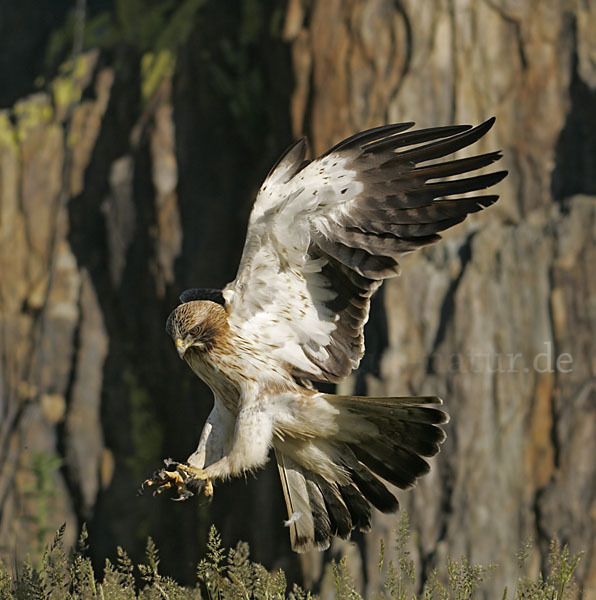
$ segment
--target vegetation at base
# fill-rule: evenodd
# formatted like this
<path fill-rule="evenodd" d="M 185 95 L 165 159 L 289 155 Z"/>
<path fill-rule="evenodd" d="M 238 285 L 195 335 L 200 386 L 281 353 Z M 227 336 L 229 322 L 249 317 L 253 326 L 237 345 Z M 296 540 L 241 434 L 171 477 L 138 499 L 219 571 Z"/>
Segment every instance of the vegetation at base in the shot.
<path fill-rule="evenodd" d="M 83 528 L 78 544 L 70 553 L 65 550 L 63 540 L 64 524 L 57 533 L 53 542 L 45 551 L 37 569 L 28 559 L 18 575 L 12 576 L 0 561 L 0 600 L 76 599 L 85 600 L 192 600 L 196 599 L 223 600 L 253 599 L 258 600 L 315 600 L 315 596 L 295 585 L 289 591 L 284 571 L 270 572 L 261 565 L 250 560 L 248 544 L 240 541 L 234 549 L 224 549 L 216 528 L 211 526 L 206 556 L 198 564 L 196 585 L 186 588 L 159 572 L 159 552 L 150 537 L 147 542 L 146 562 L 135 566 L 122 548 L 118 548 L 116 565 L 106 559 L 102 579 L 97 577 L 87 556 L 87 530 Z M 474 598 L 483 583 L 497 567 L 473 565 L 464 557 L 459 560 L 449 559 L 447 567 L 448 579 L 441 583 L 435 570 L 424 584 L 422 596 L 415 591 L 416 579 L 414 564 L 407 550 L 409 531 L 407 516 L 404 512 L 395 534 L 396 563 L 392 559 L 387 565 L 384 592 L 375 598 L 399 600 L 465 600 Z M 506 588 L 501 600 L 570 600 L 580 595 L 572 578 L 582 554 L 573 555 L 555 539 L 551 544 L 548 574 L 540 574 L 535 581 L 520 576 L 511 595 Z M 362 600 L 350 577 L 346 558 L 331 563 L 336 600 Z M 518 555 L 520 569 L 528 557 L 531 546 L 529 541 Z M 379 562 L 380 571 L 385 567 L 385 551 L 382 545 Z"/>
<path fill-rule="evenodd" d="M 62 464 L 62 459 L 58 456 L 36 452 L 32 454 L 29 469 L 32 477 L 24 486 L 23 490 L 26 498 L 31 501 L 30 505 L 33 510 L 22 517 L 31 523 L 36 533 L 36 541 L 35 556 L 39 559 L 43 553 L 45 542 L 49 539 L 54 528 L 50 524 L 54 501 L 59 494 L 53 478 L 54 473 Z M 0 598 L 4 597 L 0 593 Z"/>

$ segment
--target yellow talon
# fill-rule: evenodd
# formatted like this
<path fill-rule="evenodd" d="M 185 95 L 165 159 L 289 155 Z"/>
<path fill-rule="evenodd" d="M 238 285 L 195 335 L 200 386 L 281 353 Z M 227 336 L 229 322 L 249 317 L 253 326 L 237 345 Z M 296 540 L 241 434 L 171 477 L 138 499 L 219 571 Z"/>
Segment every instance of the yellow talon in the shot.
<path fill-rule="evenodd" d="M 171 460 L 168 464 L 170 468 L 174 466 L 174 470 L 163 469 L 155 473 L 152 478 L 145 480 L 142 487 L 150 487 L 155 486 L 154 495 L 159 494 L 166 489 L 175 488 L 179 496 L 178 500 L 184 500 L 194 493 L 188 489 L 187 484 L 194 480 L 205 481 L 203 492 L 207 498 L 213 496 L 214 490 L 211 480 L 204 469 L 201 469 L 188 464 L 173 463 Z"/>
<path fill-rule="evenodd" d="M 187 475 L 189 478 L 201 480 L 205 481 L 205 484 L 203 492 L 206 497 L 209 497 L 213 495 L 214 491 L 213 485 L 211 480 L 204 469 L 201 469 L 189 464 L 178 464 L 178 469 Z"/>

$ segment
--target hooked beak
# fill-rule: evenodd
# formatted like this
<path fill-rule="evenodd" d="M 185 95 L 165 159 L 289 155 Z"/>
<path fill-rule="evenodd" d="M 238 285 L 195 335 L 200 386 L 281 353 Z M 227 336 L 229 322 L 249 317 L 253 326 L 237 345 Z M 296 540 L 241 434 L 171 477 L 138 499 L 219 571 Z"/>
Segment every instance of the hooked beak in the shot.
<path fill-rule="evenodd" d="M 176 338 L 175 343 L 178 354 L 181 359 L 183 359 L 186 351 L 191 344 L 192 343 L 185 343 L 182 339 L 178 338 Z"/>

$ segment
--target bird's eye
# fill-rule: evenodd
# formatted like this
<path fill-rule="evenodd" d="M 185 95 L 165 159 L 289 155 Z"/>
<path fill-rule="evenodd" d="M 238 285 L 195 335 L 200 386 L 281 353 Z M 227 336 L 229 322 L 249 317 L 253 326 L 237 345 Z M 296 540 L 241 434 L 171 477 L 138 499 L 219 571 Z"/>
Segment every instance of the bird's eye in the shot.
<path fill-rule="evenodd" d="M 189 330 L 189 334 L 194 337 L 198 335 L 200 332 L 200 327 L 198 326 L 196 326 Z"/>

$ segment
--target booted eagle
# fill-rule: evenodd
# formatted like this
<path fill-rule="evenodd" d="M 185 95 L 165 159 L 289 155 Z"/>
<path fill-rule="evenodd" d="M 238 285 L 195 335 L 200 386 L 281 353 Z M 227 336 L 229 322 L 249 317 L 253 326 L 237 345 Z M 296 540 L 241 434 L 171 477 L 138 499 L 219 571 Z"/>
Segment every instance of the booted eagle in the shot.
<path fill-rule="evenodd" d="M 306 140 L 295 142 L 272 169 L 259 191 L 252 211 L 237 278 L 222 290 L 188 289 L 167 321 L 167 332 L 172 336 L 179 354 L 214 393 L 214 404 L 195 451 L 184 464 L 172 462 L 144 483 L 160 490 L 173 487 L 182 499 L 199 490 L 211 496 L 214 482 L 263 467 L 273 448 L 285 497 L 292 548 L 296 551 L 328 548 L 332 536 L 347 538 L 353 529 L 370 529 L 371 505 L 384 512 L 396 511 L 399 503 L 384 482 L 407 489 L 430 468 L 424 457 L 434 457 L 446 436 L 440 426 L 448 416 L 436 406 L 442 403 L 437 397 L 363 397 L 334 395 L 317 391 L 312 382 L 339 382 L 358 366 L 364 354 L 363 328 L 369 316 L 370 299 L 385 278 L 397 275 L 400 255 L 440 240 L 439 233 L 498 200 L 496 195 L 460 196 L 495 185 L 506 175 L 505 171 L 453 178 L 490 165 L 502 156 L 498 151 L 456 160 L 436 161 L 477 141 L 491 128 L 494 118 L 476 127 L 461 125 L 407 131 L 414 123 L 387 125 L 361 132 L 341 142 L 314 161 L 305 160 Z"/>

